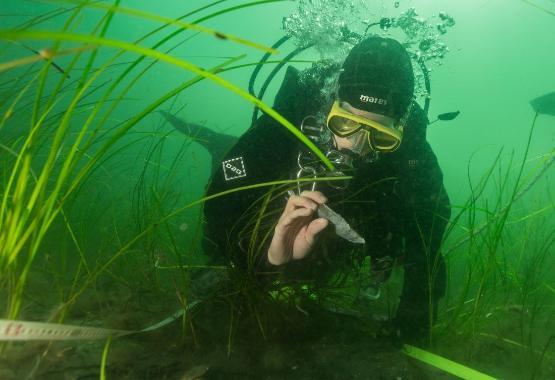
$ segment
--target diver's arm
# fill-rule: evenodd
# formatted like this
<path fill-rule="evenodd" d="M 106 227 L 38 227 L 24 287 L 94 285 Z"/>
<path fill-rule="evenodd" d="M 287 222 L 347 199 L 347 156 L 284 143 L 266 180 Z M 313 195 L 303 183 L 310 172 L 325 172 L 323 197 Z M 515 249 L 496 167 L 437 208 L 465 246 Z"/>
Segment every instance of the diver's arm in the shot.
<path fill-rule="evenodd" d="M 227 262 L 246 263 L 250 266 L 254 264 L 259 269 L 258 262 L 266 262 L 271 235 L 269 231 L 274 228 L 283 208 L 283 195 L 278 193 L 283 190 L 271 186 L 253 187 L 253 185 L 288 179 L 296 158 L 295 152 L 298 143 L 292 134 L 268 116 L 264 115 L 259 120 L 256 126 L 243 135 L 238 142 L 226 155 L 223 161 L 214 171 L 208 190 L 209 196 L 224 192 L 228 194 L 207 201 L 204 207 L 206 241 L 204 245 L 205 253 L 214 260 L 226 258 Z M 251 187 L 237 192 L 236 189 Z M 233 171 L 240 168 L 241 173 Z M 253 255 L 258 256 L 253 261 Z"/>
<path fill-rule="evenodd" d="M 270 236 L 263 233 L 253 233 L 253 229 L 260 225 L 256 220 L 264 217 L 258 210 L 264 207 L 278 211 L 268 219 L 264 219 L 264 228 L 273 229 L 276 221 L 271 218 L 278 219 L 282 211 L 283 196 L 281 195 L 268 206 L 261 202 L 272 188 L 264 187 L 233 193 L 207 202 L 204 209 L 206 223 L 205 234 L 212 242 L 205 242 L 206 251 L 223 256 L 225 251 L 230 251 L 235 256 L 231 259 L 241 260 L 235 253 L 242 254 L 256 246 L 261 255 L 259 263 L 268 264 L 270 260 L 267 253 L 271 244 L 271 239 L 253 242 L 253 237 Z M 237 158 L 244 162 L 245 177 L 226 180 L 221 165 L 214 170 L 208 193 L 213 194 L 245 186 L 290 178 L 290 172 L 295 165 L 299 142 L 283 125 L 264 113 L 250 130 L 246 132 L 226 155 L 224 161 Z M 275 98 L 273 108 L 293 124 L 297 126 L 305 115 L 303 98 L 299 94 L 307 95 L 307 91 L 300 86 L 300 76 L 298 70 L 290 66 L 287 70 L 282 84 Z M 282 261 L 281 255 L 275 255 L 276 262 Z M 258 269 L 266 270 L 266 265 L 257 265 Z"/>
<path fill-rule="evenodd" d="M 267 253 L 269 263 L 278 266 L 286 264 L 294 260 L 298 260 L 307 256 L 312 250 L 320 234 L 328 224 L 328 220 L 321 218 L 314 218 L 314 214 L 317 209 L 319 204 L 325 203 L 327 199 L 321 192 L 311 191 L 304 191 L 298 196 L 294 195 L 289 198 L 283 212 L 280 217 L 274 230 L 270 246 Z"/>

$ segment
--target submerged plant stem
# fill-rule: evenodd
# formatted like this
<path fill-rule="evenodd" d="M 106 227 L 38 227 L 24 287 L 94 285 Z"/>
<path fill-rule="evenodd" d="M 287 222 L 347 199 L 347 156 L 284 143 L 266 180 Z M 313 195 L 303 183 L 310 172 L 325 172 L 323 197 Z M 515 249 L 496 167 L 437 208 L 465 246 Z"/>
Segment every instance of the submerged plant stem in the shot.
<path fill-rule="evenodd" d="M 193 23 L 188 23 L 178 20 L 131 8 L 114 5 L 111 5 L 100 2 L 95 2 L 71 0 L 57 0 L 74 4 L 76 3 L 88 8 L 94 8 L 119 13 L 125 14 L 148 20 L 160 22 L 169 25 L 173 25 L 181 28 L 194 30 L 211 35 L 218 38 L 228 40 L 270 53 L 276 53 L 276 50 L 270 48 L 245 39 L 221 32 Z"/>
<path fill-rule="evenodd" d="M 268 106 L 263 102 L 240 88 L 212 73 L 198 67 L 190 63 L 151 49 L 142 47 L 134 44 L 118 40 L 102 38 L 88 35 L 70 33 L 43 31 L 0 31 L 0 37 L 16 39 L 29 39 L 50 40 L 71 41 L 116 48 L 134 52 L 145 56 L 149 56 L 192 72 L 207 79 L 211 80 L 221 86 L 231 91 L 260 108 L 286 128 L 300 141 L 308 147 L 330 170 L 334 170 L 334 167 L 330 160 L 326 157 L 316 145 L 287 120 L 272 108 Z"/>
<path fill-rule="evenodd" d="M 522 0 L 523 2 L 528 4 L 532 6 L 533 7 L 553 16 L 555 16 L 555 12 L 553 12 L 532 2 L 528 0 Z"/>
<path fill-rule="evenodd" d="M 110 345 L 112 340 L 112 336 L 109 336 L 107 340 L 102 353 L 102 357 L 100 369 L 100 380 L 107 380 L 106 371 L 108 353 Z"/>

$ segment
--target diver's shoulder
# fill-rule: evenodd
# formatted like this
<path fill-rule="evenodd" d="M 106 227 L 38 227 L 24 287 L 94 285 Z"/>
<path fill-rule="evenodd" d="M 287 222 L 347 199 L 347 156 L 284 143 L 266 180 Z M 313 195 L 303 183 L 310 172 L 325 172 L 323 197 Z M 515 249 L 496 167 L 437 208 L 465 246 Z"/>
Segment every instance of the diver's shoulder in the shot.
<path fill-rule="evenodd" d="M 428 117 L 425 112 L 419 104 L 414 100 L 411 109 L 410 114 L 404 127 L 404 138 L 412 140 L 426 140 L 427 127 L 429 123 Z"/>

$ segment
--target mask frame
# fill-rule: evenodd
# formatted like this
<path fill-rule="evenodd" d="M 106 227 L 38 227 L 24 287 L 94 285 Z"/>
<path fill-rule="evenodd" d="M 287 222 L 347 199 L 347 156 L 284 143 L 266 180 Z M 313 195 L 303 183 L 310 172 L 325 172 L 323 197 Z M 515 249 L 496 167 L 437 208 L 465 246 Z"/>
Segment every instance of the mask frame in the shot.
<path fill-rule="evenodd" d="M 395 127 L 389 127 L 370 119 L 350 113 L 342 108 L 339 101 L 335 100 L 326 120 L 326 125 L 331 132 L 340 137 L 348 137 L 358 132 L 363 128 L 367 133 L 367 140 L 369 145 L 372 150 L 380 152 L 390 152 L 394 151 L 400 146 L 403 135 L 403 123 L 397 123 Z M 344 124 L 353 123 L 350 127 Z"/>

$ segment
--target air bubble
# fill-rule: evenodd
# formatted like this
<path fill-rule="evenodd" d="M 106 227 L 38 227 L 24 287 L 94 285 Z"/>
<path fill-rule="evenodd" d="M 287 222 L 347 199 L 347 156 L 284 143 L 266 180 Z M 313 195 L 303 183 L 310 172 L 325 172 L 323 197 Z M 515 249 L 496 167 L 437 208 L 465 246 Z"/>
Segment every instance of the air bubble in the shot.
<path fill-rule="evenodd" d="M 321 54 L 320 59 L 338 63 L 343 61 L 353 45 L 358 42 L 363 35 L 369 35 L 373 32 L 387 37 L 391 34 L 390 30 L 400 29 L 407 37 L 400 40 L 414 60 L 422 62 L 428 67 L 438 64 L 440 60 L 444 58 L 449 49 L 441 40 L 442 35 L 448 32 L 449 28 L 455 25 L 455 19 L 445 12 L 439 12 L 435 24 L 417 14 L 416 9 L 412 7 L 403 12 L 396 18 L 392 18 L 393 15 L 384 14 L 385 8 L 373 9 L 364 2 L 349 0 L 299 0 L 297 10 L 282 20 L 282 26 L 285 31 L 299 47 L 312 46 Z M 416 82 L 415 96 L 426 96 L 425 83 L 420 64 L 413 62 Z M 328 95 L 333 93 L 334 81 L 329 81 L 330 88 L 326 88 L 322 95 Z M 401 1 L 397 0 L 393 3 L 397 9 Z M 308 75 L 315 75 L 314 70 Z"/>

